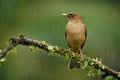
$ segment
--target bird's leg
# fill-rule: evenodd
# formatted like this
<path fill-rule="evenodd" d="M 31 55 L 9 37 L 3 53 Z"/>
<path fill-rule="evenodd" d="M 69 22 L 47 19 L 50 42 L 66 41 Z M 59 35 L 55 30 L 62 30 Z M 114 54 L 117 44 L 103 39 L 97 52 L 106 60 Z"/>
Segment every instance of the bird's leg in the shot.
<path fill-rule="evenodd" d="M 79 53 L 80 55 L 81 60 L 83 57 L 82 50 L 80 49 Z"/>
<path fill-rule="evenodd" d="M 68 51 L 71 55 L 72 51 L 69 47 Z"/>

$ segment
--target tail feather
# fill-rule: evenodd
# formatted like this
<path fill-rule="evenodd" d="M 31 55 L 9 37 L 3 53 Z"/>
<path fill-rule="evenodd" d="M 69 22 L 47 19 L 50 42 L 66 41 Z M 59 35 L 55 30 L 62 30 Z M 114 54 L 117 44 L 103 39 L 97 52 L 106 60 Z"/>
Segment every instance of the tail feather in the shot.
<path fill-rule="evenodd" d="M 74 59 L 72 59 L 70 60 L 68 65 L 70 69 L 72 69 L 76 67 L 78 70 L 80 67 L 80 63 L 79 63 Z M 83 57 L 81 48 L 78 53 L 82 59 L 82 57 Z"/>
<path fill-rule="evenodd" d="M 69 63 L 69 68 L 72 69 L 75 67 L 78 69 L 80 68 L 80 63 L 78 63 L 75 59 L 71 59 Z"/>

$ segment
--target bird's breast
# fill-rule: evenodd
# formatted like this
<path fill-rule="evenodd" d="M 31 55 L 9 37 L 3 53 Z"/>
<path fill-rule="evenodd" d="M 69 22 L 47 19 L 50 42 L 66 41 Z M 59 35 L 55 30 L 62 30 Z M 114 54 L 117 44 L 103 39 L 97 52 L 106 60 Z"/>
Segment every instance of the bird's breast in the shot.
<path fill-rule="evenodd" d="M 85 28 L 84 24 L 80 23 L 68 23 L 66 27 L 66 31 L 67 37 L 66 35 L 67 41 L 70 46 L 74 51 L 78 51 L 83 44 L 85 40 Z"/>

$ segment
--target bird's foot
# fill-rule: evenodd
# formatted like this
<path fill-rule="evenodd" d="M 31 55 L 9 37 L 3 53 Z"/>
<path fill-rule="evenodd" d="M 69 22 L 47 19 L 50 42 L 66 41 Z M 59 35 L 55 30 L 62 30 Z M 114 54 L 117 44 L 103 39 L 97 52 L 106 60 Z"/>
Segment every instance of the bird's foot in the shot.
<path fill-rule="evenodd" d="M 68 53 L 70 53 L 71 55 L 72 51 L 71 49 L 70 49 L 68 49 Z"/>
<path fill-rule="evenodd" d="M 80 55 L 81 60 L 84 56 L 81 52 Z"/>

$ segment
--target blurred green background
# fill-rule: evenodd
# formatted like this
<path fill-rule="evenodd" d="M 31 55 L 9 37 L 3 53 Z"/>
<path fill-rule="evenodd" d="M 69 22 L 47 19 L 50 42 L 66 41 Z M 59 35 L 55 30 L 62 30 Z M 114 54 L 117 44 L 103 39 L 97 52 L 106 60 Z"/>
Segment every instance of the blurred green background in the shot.
<path fill-rule="evenodd" d="M 0 49 L 2 49 L 6 47 L 6 43 L 12 35 L 13 36 L 19 36 L 17 35 L 22 34 L 26 37 L 32 39 L 39 40 L 43 41 L 43 40 L 50 44 L 57 45 L 64 48 L 68 48 L 65 38 L 64 33 L 65 27 L 68 21 L 67 17 L 61 16 L 61 13 L 70 12 L 75 12 L 79 13 L 82 17 L 87 28 L 88 32 L 87 40 L 85 45 L 83 49 L 83 53 L 94 58 L 97 57 L 101 58 L 104 64 L 107 65 L 113 69 L 120 71 L 120 17 L 120 1 L 118 0 L 0 0 Z M 87 76 L 86 77 L 87 71 L 88 70 L 78 70 L 76 69 L 72 70 L 68 70 L 67 65 L 68 61 L 65 60 L 65 58 L 56 56 L 50 56 L 43 50 L 38 50 L 31 52 L 29 48 L 24 46 L 18 46 L 17 49 L 17 53 L 15 54 L 11 54 L 7 56 L 8 60 L 4 62 L 0 68 L 0 80 L 100 80 L 100 77 L 91 78 Z"/>

